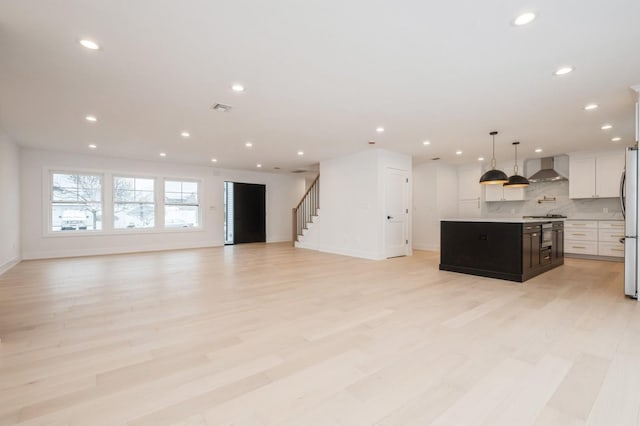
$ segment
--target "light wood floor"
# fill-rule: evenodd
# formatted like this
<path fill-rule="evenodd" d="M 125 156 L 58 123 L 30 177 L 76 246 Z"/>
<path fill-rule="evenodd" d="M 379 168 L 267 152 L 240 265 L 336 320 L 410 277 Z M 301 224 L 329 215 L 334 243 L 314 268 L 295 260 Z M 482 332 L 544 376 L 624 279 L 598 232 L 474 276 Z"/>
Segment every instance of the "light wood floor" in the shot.
<path fill-rule="evenodd" d="M 255 424 L 312 425 L 338 424 L 345 425 L 637 425 L 640 413 L 640 304 L 623 296 L 623 264 L 571 259 L 565 265 L 522 284 L 437 271 L 438 253 L 417 251 L 414 256 L 380 261 L 369 261 L 292 248 L 286 244 L 261 245 L 24 262 L 0 277 L 0 425 L 251 425 Z"/>

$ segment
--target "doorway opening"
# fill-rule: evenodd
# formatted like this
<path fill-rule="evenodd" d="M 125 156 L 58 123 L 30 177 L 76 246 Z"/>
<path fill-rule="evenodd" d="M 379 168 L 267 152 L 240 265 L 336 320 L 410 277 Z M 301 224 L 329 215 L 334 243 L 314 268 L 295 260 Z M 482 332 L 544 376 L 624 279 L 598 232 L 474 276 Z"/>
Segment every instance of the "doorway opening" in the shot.
<path fill-rule="evenodd" d="M 259 184 L 252 184 L 224 181 L 224 235 L 225 245 L 259 242 L 266 242 L 266 186 Z"/>

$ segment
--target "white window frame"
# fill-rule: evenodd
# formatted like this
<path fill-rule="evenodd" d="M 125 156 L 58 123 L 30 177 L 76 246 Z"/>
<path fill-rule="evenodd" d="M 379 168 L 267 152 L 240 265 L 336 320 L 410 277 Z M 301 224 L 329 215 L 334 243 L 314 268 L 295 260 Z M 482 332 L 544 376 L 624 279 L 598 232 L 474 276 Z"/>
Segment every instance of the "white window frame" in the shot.
<path fill-rule="evenodd" d="M 162 181 L 162 191 L 161 195 L 162 205 L 162 228 L 166 231 L 174 232 L 178 230 L 186 231 L 189 230 L 202 230 L 203 226 L 202 225 L 202 182 L 200 179 L 186 178 L 180 178 L 164 177 Z M 198 209 L 198 222 L 197 226 L 184 228 L 174 227 L 167 227 L 165 221 L 166 206 L 196 206 Z M 177 182 L 188 182 L 197 184 L 197 196 L 198 202 L 197 204 L 179 203 L 166 203 L 166 181 Z"/>
<path fill-rule="evenodd" d="M 43 166 L 41 175 L 42 187 L 42 236 L 46 238 L 61 238 L 96 237 L 106 235 L 166 234 L 177 233 L 204 232 L 203 192 L 204 184 L 202 179 L 192 177 L 174 176 L 166 176 L 158 174 L 140 173 L 118 170 L 105 170 Z M 101 200 L 102 212 L 102 230 L 81 230 L 70 232 L 52 231 L 53 173 L 89 175 L 101 176 L 102 182 Z M 152 179 L 154 180 L 155 227 L 151 228 L 114 229 L 114 194 L 113 185 L 115 177 L 126 177 Z M 199 212 L 199 227 L 179 228 L 164 228 L 164 180 L 173 181 L 190 181 L 198 183 Z"/>
<path fill-rule="evenodd" d="M 111 221 L 110 226 L 114 233 L 123 233 L 127 234 L 135 232 L 145 232 L 156 231 L 161 228 L 158 224 L 159 212 L 158 194 L 159 178 L 156 176 L 147 176 L 128 173 L 111 173 L 111 203 L 110 207 L 111 213 Z M 153 201 L 142 203 L 143 204 L 153 204 L 154 220 L 154 226 L 142 228 L 116 228 L 115 223 L 115 206 L 118 204 L 142 204 L 139 202 L 121 202 L 116 200 L 115 195 L 115 187 L 114 183 L 117 178 L 132 179 L 145 179 L 153 181 Z M 164 217 L 160 218 L 164 221 Z M 136 191 L 134 188 L 132 191 Z"/>
<path fill-rule="evenodd" d="M 72 236 L 102 234 L 105 228 L 105 213 L 106 209 L 105 196 L 105 175 L 103 172 L 91 170 L 65 169 L 58 169 L 46 168 L 44 187 L 48 189 L 44 191 L 47 206 L 45 214 L 46 216 L 43 221 L 45 229 L 44 235 L 47 236 L 65 237 Z M 102 220 L 102 225 L 101 229 L 92 229 L 78 230 L 71 232 L 54 231 L 52 218 L 53 214 L 53 206 L 54 202 L 53 191 L 53 177 L 56 174 L 93 176 L 100 177 L 101 181 L 100 194 L 100 201 Z"/>

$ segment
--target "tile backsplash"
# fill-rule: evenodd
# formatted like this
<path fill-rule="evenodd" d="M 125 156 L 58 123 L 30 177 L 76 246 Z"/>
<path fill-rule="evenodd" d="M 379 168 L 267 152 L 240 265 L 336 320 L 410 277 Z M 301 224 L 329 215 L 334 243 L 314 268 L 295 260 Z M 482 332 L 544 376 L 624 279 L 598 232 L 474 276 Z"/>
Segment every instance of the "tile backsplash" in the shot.
<path fill-rule="evenodd" d="M 569 199 L 569 181 L 534 183 L 525 188 L 525 201 L 495 202 L 484 202 L 483 215 L 487 217 L 519 217 L 527 215 L 561 214 L 570 218 L 583 219 L 623 219 L 619 198 L 581 199 Z M 545 197 L 550 198 L 555 197 L 555 201 L 537 202 Z"/>

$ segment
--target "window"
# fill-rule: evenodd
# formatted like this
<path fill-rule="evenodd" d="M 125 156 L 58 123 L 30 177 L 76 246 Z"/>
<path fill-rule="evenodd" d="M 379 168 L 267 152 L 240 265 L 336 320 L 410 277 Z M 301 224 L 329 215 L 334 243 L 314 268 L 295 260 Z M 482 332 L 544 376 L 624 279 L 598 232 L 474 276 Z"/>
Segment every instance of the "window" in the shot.
<path fill-rule="evenodd" d="M 164 201 L 165 205 L 165 227 L 170 228 L 187 228 L 199 226 L 199 205 L 198 182 L 190 181 L 165 180 L 165 187 Z"/>
<path fill-rule="evenodd" d="M 65 231 L 98 230 L 102 229 L 102 177 L 98 175 L 89 175 L 73 173 L 52 173 L 51 204 L 51 231 Z"/>
<path fill-rule="evenodd" d="M 114 229 L 140 228 L 153 228 L 155 225 L 155 214 L 154 179 L 150 178 L 114 177 L 113 182 L 114 198 Z"/>

